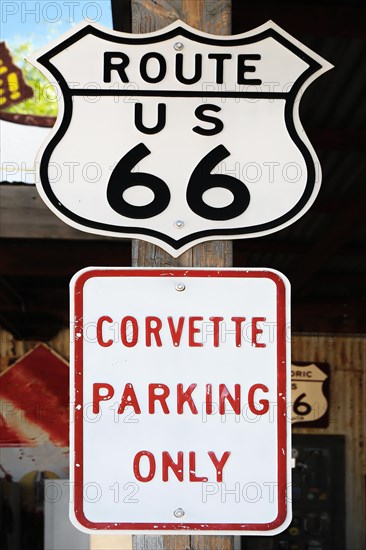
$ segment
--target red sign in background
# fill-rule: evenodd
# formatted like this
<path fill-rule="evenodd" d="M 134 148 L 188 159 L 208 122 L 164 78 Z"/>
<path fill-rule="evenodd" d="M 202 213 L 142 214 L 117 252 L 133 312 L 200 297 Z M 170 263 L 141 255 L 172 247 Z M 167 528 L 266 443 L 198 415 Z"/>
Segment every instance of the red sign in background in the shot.
<path fill-rule="evenodd" d="M 0 376 L 0 399 L 1 403 L 0 426 L 0 447 L 6 447 L 37 446 L 49 442 L 57 446 L 67 447 L 69 443 L 69 371 L 67 363 L 44 344 L 40 344 L 17 361 Z"/>

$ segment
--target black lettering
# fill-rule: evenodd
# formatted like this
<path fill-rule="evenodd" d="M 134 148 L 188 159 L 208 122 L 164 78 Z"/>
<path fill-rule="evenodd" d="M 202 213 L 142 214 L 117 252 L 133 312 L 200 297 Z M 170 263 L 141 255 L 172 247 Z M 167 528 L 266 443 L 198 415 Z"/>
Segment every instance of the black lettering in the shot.
<path fill-rule="evenodd" d="M 170 200 L 170 192 L 168 187 L 164 181 L 157 177 L 151 174 L 143 172 L 131 172 L 137 163 L 141 161 L 152 152 L 142 142 L 126 153 L 117 164 L 112 173 L 107 186 L 107 200 L 112 209 L 119 214 L 126 217 L 136 219 L 147 219 L 155 216 L 161 213 L 168 207 Z M 123 195 L 126 190 L 136 186 L 143 186 L 149 188 L 154 194 L 154 198 L 149 204 L 142 206 L 137 206 L 129 203 L 124 199 Z"/>
<path fill-rule="evenodd" d="M 217 112 L 221 111 L 221 108 L 216 105 L 212 104 L 207 104 L 205 105 L 200 105 L 195 111 L 195 116 L 200 120 L 204 122 L 208 122 L 214 125 L 214 127 L 210 129 L 205 129 L 198 126 L 194 127 L 193 131 L 201 135 L 210 136 L 215 135 L 221 132 L 224 127 L 223 122 L 219 119 L 215 117 L 206 115 L 205 110 Z"/>
<path fill-rule="evenodd" d="M 130 82 L 126 74 L 125 69 L 129 64 L 129 58 L 126 54 L 118 52 L 104 52 L 104 74 L 103 78 L 104 82 L 111 82 L 111 73 L 113 70 L 118 72 L 118 74 L 122 82 L 126 83 Z M 119 60 L 119 63 L 112 63 L 112 60 Z"/>
<path fill-rule="evenodd" d="M 146 127 L 143 122 L 143 107 L 142 103 L 135 103 L 135 125 L 138 130 L 146 134 L 155 134 L 159 132 L 164 129 L 166 122 L 166 105 L 161 103 L 158 104 L 158 117 L 157 124 L 153 127 Z"/>
<path fill-rule="evenodd" d="M 231 54 L 221 54 L 217 53 L 219 54 L 209 54 L 208 57 L 210 59 L 215 59 L 216 61 L 216 83 L 221 84 L 224 82 L 223 76 L 224 60 L 232 58 Z"/>
<path fill-rule="evenodd" d="M 208 153 L 199 163 L 194 170 L 188 183 L 186 194 L 187 202 L 192 211 L 201 217 L 210 220 L 230 220 L 242 214 L 247 208 L 250 202 L 250 194 L 248 189 L 242 181 L 225 174 L 212 174 L 212 169 L 230 155 L 230 152 L 221 144 Z M 233 201 L 228 206 L 220 207 L 213 207 L 203 201 L 205 192 L 214 188 L 224 188 L 233 194 Z"/>
<path fill-rule="evenodd" d="M 146 54 L 141 58 L 140 65 L 140 72 L 142 77 L 146 82 L 151 83 L 155 83 L 159 82 L 163 80 L 166 74 L 167 68 L 165 59 L 162 54 L 155 52 L 151 52 Z M 147 63 L 152 59 L 156 59 L 159 64 L 159 69 L 157 75 L 154 77 L 147 75 Z"/>
<path fill-rule="evenodd" d="M 248 60 L 260 60 L 261 56 L 258 54 L 238 54 L 237 79 L 237 83 L 242 84 L 261 85 L 262 81 L 259 79 L 250 79 L 245 77 L 245 72 L 255 72 L 257 68 L 253 65 L 247 65 L 244 63 Z"/>
<path fill-rule="evenodd" d="M 193 84 L 197 82 L 201 79 L 202 75 L 202 54 L 195 54 L 195 72 L 193 77 L 187 78 L 183 76 L 183 54 L 176 54 L 176 77 L 178 81 L 184 84 Z"/>

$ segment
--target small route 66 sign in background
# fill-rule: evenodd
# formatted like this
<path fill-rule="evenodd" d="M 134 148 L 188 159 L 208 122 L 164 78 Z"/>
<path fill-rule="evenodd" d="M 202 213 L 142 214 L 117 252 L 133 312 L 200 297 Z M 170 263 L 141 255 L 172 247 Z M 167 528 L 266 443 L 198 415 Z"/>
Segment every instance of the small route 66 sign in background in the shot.
<path fill-rule="evenodd" d="M 219 37 L 198 31 L 178 20 L 161 31 L 140 35 L 115 32 L 83 22 L 61 38 L 37 52 L 30 61 L 54 83 L 60 100 L 59 119 L 39 157 L 39 191 L 48 206 L 65 222 L 79 229 L 96 234 L 145 239 L 162 247 L 176 257 L 194 244 L 213 239 L 227 239 L 262 236 L 288 226 L 299 218 L 310 208 L 320 188 L 321 176 L 317 157 L 300 123 L 298 111 L 301 94 L 310 83 L 333 66 L 270 21 L 246 34 Z"/>
<path fill-rule="evenodd" d="M 292 425 L 299 425 L 296 427 L 315 427 L 324 428 L 329 425 L 329 404 L 330 366 L 325 363 L 293 363 L 291 366 L 291 379 Z"/>

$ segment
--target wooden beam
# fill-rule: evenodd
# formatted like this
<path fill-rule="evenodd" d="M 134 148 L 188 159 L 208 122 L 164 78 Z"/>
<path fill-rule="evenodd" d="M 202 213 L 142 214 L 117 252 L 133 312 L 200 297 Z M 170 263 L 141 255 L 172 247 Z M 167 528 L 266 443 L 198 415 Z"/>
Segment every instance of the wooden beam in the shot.
<path fill-rule="evenodd" d="M 216 34 L 230 34 L 230 28 L 231 20 L 230 16 L 231 0 L 223 0 L 208 1 L 203 0 L 132 0 L 132 28 L 134 33 L 143 33 L 160 29 L 179 18 L 196 28 Z M 152 266 L 157 267 L 178 266 L 187 267 L 192 266 L 213 267 L 232 266 L 232 245 L 230 241 L 221 242 L 215 241 L 201 244 L 187 251 L 176 260 L 158 247 L 146 242 L 134 241 L 132 254 L 134 266 Z M 205 536 L 133 536 L 134 550 L 150 550 L 154 549 L 165 550 L 212 550 L 216 549 L 229 550 L 233 548 L 234 537 L 226 536 L 215 537 Z"/>
<path fill-rule="evenodd" d="M 48 208 L 40 197 L 34 185 L 20 184 L 2 184 L 0 186 L 0 236 L 3 238 L 19 238 L 58 239 L 97 240 L 107 240 L 114 239 L 95 235 L 78 230 L 73 228 L 62 221 Z"/>
<path fill-rule="evenodd" d="M 124 239 L 100 236 L 75 229 L 65 223 L 49 210 L 40 197 L 34 185 L 20 184 L 2 184 L 0 186 L 0 238 L 7 238 L 68 240 L 91 241 L 104 243 L 108 241 L 116 243 L 124 242 L 129 248 L 130 239 Z M 344 209 L 346 200 L 317 200 L 312 208 L 319 211 L 332 212 Z M 242 240 L 249 249 L 260 247 L 269 239 L 264 237 L 260 239 Z M 293 248 L 304 246 L 300 243 L 293 243 Z M 280 243 L 273 243 L 274 247 L 282 248 Z M 349 140 L 355 143 L 356 137 Z M 290 243 L 285 246 L 292 246 Z"/>

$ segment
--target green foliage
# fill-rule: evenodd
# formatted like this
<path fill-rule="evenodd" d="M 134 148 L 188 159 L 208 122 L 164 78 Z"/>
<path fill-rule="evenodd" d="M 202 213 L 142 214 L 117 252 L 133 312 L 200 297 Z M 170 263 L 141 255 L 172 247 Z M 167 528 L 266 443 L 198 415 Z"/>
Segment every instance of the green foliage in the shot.
<path fill-rule="evenodd" d="M 49 82 L 40 72 L 24 59 L 28 55 L 33 51 L 31 40 L 20 45 L 12 50 L 11 54 L 16 65 L 22 70 L 23 76 L 26 82 L 33 90 L 34 96 L 22 102 L 7 108 L 6 111 L 12 113 L 26 114 L 44 116 L 57 116 L 57 99 L 55 91 L 53 87 Z"/>

